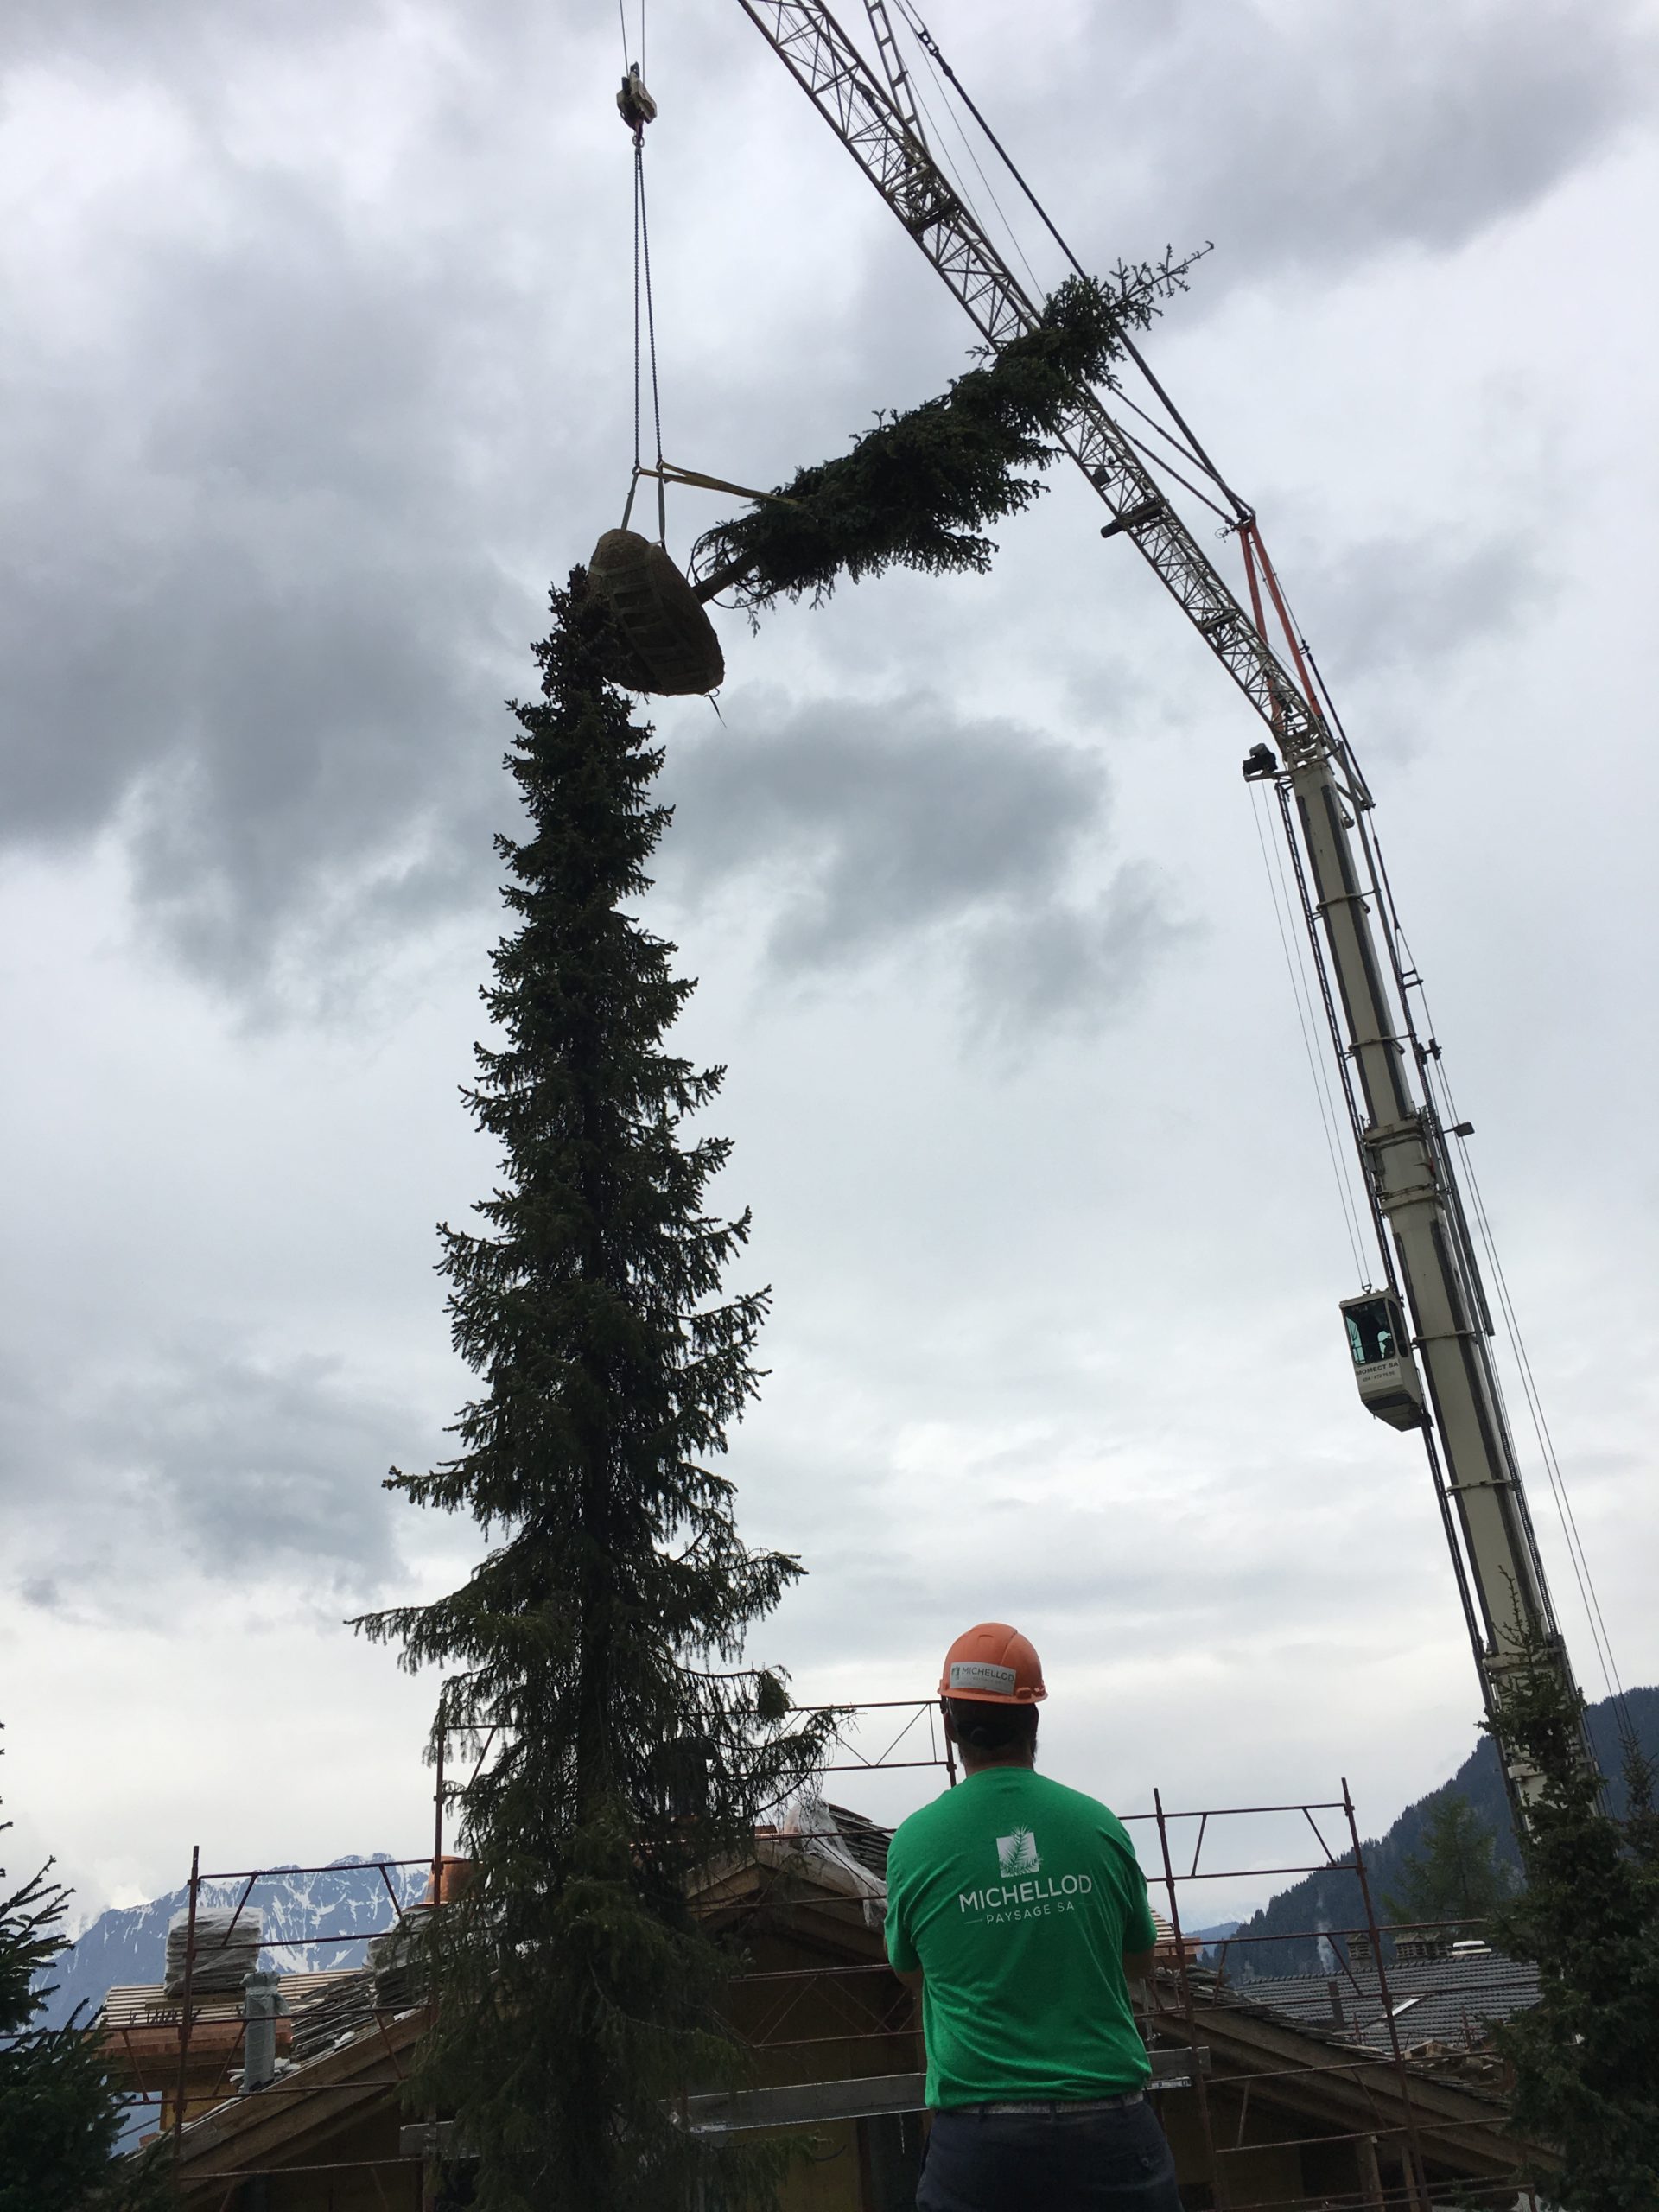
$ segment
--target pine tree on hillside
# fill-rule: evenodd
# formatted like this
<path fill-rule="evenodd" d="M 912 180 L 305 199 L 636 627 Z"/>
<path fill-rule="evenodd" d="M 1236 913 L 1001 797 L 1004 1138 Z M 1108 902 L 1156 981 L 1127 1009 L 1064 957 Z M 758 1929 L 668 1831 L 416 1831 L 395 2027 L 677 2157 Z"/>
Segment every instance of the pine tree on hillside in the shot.
<path fill-rule="evenodd" d="M 1522 1843 L 1527 1886 L 1496 1918 L 1493 1938 L 1505 1950 L 1540 1967 L 1541 2002 L 1494 2029 L 1494 2042 L 1514 2069 L 1516 2117 L 1562 2154 L 1561 2173 L 1548 2180 L 1549 2197 L 1580 2212 L 1624 2212 L 1659 2203 L 1659 1820 L 1654 1813 L 1652 1764 L 1635 1753 L 1627 1759 L 1630 1815 L 1620 1824 L 1601 1808 L 1600 1778 L 1583 1756 L 1580 1699 L 1564 1687 L 1557 1667 L 1541 1665 L 1511 1676 L 1500 1715 L 1503 1741 L 1520 1749 L 1541 1772 L 1544 1783 Z"/>
<path fill-rule="evenodd" d="M 1429 1815 L 1420 1850 L 1407 1854 L 1401 1866 L 1399 1885 L 1383 1899 L 1389 1916 L 1396 1924 L 1452 1923 L 1444 1929 L 1448 1936 L 1484 1923 L 1513 1893 L 1509 1871 L 1497 1859 L 1497 1837 L 1459 1792 L 1447 1791 Z"/>
<path fill-rule="evenodd" d="M 720 2018 L 732 1957 L 696 1920 L 688 1897 L 700 1871 L 751 1838 L 757 1815 L 801 1781 L 821 1757 L 818 1725 L 793 1716 L 778 1677 L 739 1665 L 745 1635 L 802 1570 L 791 1557 L 746 1549 L 734 1528 L 732 1486 L 710 1465 L 757 1386 L 752 1356 L 767 1294 L 720 1295 L 723 1272 L 748 1229 L 704 1212 L 705 1190 L 728 1155 L 723 1139 L 682 1140 L 683 1122 L 718 1091 L 722 1070 L 697 1071 L 664 1045 L 693 987 L 671 972 L 672 948 L 628 912 L 671 813 L 652 798 L 661 754 L 604 677 L 609 618 L 579 569 L 553 598 L 553 632 L 538 649 L 543 696 L 513 709 L 519 725 L 508 761 L 529 819 L 523 840 L 499 839 L 517 929 L 497 946 L 484 1001 L 503 1041 L 477 1049 L 480 1078 L 465 1102 L 503 1154 L 503 1184 L 479 1205 L 484 1232 L 440 1229 L 454 1339 L 483 1386 L 458 1419 L 459 1455 L 430 1473 L 389 1478 L 413 1503 L 475 1516 L 493 1547 L 460 1588 L 433 1604 L 382 1612 L 359 1624 L 375 1639 L 401 1641 L 404 1666 L 445 1668 L 437 1729 L 500 1728 L 460 1809 L 474 1873 L 462 1896 L 432 1919 L 438 2008 L 414 2103 L 454 2113 L 480 2212 L 667 2212 L 767 2201 L 772 2153 L 714 2152 L 674 2122 L 671 2101 L 688 2088 L 734 2077 L 738 2058 Z"/>
<path fill-rule="evenodd" d="M 53 1991 L 37 1979 L 69 1944 L 64 1924 L 70 1891 L 49 1878 L 50 1863 L 10 1893 L 0 1896 L 0 2212 L 156 2212 L 174 2200 L 166 2152 L 115 2160 L 115 2149 L 125 2113 L 98 2042 L 85 2032 L 78 2013 L 66 2027 L 52 2031 L 30 2025 Z"/>

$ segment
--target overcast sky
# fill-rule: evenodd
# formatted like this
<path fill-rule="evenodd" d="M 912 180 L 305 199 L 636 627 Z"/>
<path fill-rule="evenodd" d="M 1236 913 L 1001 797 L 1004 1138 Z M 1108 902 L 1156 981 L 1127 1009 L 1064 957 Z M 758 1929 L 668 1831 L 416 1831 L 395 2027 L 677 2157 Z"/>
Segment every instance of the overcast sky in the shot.
<path fill-rule="evenodd" d="M 429 1847 L 422 1741 L 433 1694 L 340 1625 L 347 1612 L 448 1586 L 472 1536 L 385 1497 L 380 1475 L 436 1456 L 468 1382 L 448 1349 L 433 1224 L 462 1217 L 493 1170 L 459 1107 L 499 906 L 492 831 L 512 824 L 503 698 L 530 688 L 547 590 L 619 517 L 632 454 L 629 146 L 612 107 L 620 39 L 607 5 L 515 0 L 56 0 L 0 24 L 5 698 L 0 890 L 8 1232 L 0 1325 L 0 1697 L 10 1864 L 55 1850 L 90 1909 L 221 1866 Z M 1345 1774 L 1376 1829 L 1472 1748 L 1478 1697 L 1421 1452 L 1358 1407 L 1335 1307 L 1357 1285 L 1239 760 L 1262 732 L 1079 479 L 1057 472 L 985 579 L 891 578 L 724 631 L 721 702 L 659 702 L 675 818 L 647 911 L 698 978 L 686 1048 L 731 1068 L 709 1125 L 737 1141 L 722 1197 L 755 1211 L 741 1285 L 772 1284 L 764 1401 L 733 1440 L 745 1533 L 801 1553 L 810 1575 L 756 1642 L 807 1696 L 925 1696 L 950 1635 L 986 1615 L 1025 1625 L 1048 1662 L 1047 1764 L 1125 1808 L 1328 1797 Z M 1253 501 L 1377 791 L 1377 817 L 1626 1681 L 1655 1681 L 1654 796 L 1656 14 L 1623 2 L 1055 0 L 1035 19 L 979 0 L 942 0 L 934 29 L 1090 264 L 1214 242 L 1150 351 L 1213 454 Z M 731 0 L 656 0 L 645 51 L 666 450 L 682 464 L 766 486 L 961 371 L 970 326 Z M 1534 1510 L 1581 1673 L 1601 1690 L 1541 1474 Z M 915 1772 L 839 1793 L 892 1815 L 931 1786 Z M 669 514 L 676 552 L 727 506 L 680 492 Z"/>

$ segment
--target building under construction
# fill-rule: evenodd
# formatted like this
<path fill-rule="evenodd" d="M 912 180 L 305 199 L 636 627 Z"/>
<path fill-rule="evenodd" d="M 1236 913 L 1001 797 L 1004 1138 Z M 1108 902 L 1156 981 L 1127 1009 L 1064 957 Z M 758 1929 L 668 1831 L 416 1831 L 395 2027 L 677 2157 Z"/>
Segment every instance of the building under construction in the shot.
<path fill-rule="evenodd" d="M 1530 1970 L 1433 1928 L 1390 1934 L 1379 1924 L 1346 1785 L 1329 1802 L 1255 1808 L 1166 1808 L 1128 1816 L 1160 1908 L 1154 1970 L 1135 1997 L 1151 2068 L 1150 2100 L 1173 2152 L 1187 2212 L 1408 2212 L 1526 2203 L 1526 2175 L 1550 2161 L 1515 2133 L 1488 2028 L 1536 1994 Z M 218 1873 L 194 1865 L 168 1985 L 111 1989 L 99 2019 L 114 2072 L 171 2142 L 181 2203 L 229 2212 L 415 2212 L 466 2201 L 466 2150 L 447 2115 L 409 2111 L 404 2077 L 433 2013 L 404 1934 L 413 1916 L 442 1903 L 464 1870 L 438 1838 L 421 1906 L 399 1907 L 399 1866 L 376 1862 L 387 1899 L 383 1925 L 368 1933 L 317 1926 L 285 1940 L 291 1948 L 361 1943 L 359 1962 L 322 1972 L 241 1974 L 255 1952 L 260 1884 L 294 1869 Z M 687 2087 L 681 2121 L 711 2138 L 756 2130 L 782 2133 L 794 2152 L 779 2212 L 899 2212 L 912 2204 L 926 2120 L 917 2002 L 888 1967 L 883 1942 L 887 1829 L 823 1797 L 808 1797 L 739 1860 L 704 1870 L 696 1908 L 743 1959 L 728 1987 L 728 2018 L 749 2063 L 749 2086 L 715 2094 Z M 1363 1917 L 1352 1928 L 1322 1929 L 1328 1974 L 1239 1977 L 1226 1945 L 1190 1935 L 1212 1886 L 1339 1868 L 1352 1872 Z M 904 1766 L 956 1777 L 931 1703 L 855 1709 L 882 1727 L 882 1751 L 825 1769 L 824 1787 Z M 1254 1864 L 1249 1839 L 1269 1833 L 1305 1836 L 1306 1857 Z M 230 1881 L 238 1902 L 209 1918 L 195 1900 Z"/>
<path fill-rule="evenodd" d="M 1327 1099 L 1353 1148 L 1357 1280 L 1338 1303 L 1340 1338 L 1367 1412 L 1420 1442 L 1511 1802 L 1523 1824 L 1541 1780 L 1504 1729 L 1507 1688 L 1528 1669 L 1574 1682 L 1535 1539 L 1491 1343 L 1506 1306 L 1453 1105 L 1382 857 L 1371 791 L 1270 559 L 1255 510 L 1235 492 L 1125 333 L 1122 349 L 1142 379 L 1131 429 L 1111 379 L 1080 380 L 1053 423 L 1056 442 L 1104 505 L 1101 538 L 1143 556 L 1258 719 L 1242 772 L 1286 855 L 1285 897 L 1311 1019 L 1328 1037 Z M 1527 1969 L 1471 1938 L 1380 1924 L 1347 1786 L 1321 1802 L 1152 1811 L 1132 1817 L 1160 1911 L 1160 1940 L 1135 2010 L 1151 2065 L 1151 2096 L 1190 2212 L 1433 2212 L 1438 2206 L 1513 2208 L 1551 2158 L 1515 2133 L 1489 2027 L 1535 1993 Z M 404 2083 L 435 2006 L 406 1931 L 410 1913 L 442 1913 L 455 1866 L 442 1847 L 442 1787 L 426 1903 L 405 1909 L 393 1884 L 360 1961 L 320 1973 L 230 1974 L 224 1960 L 247 1943 L 264 1869 L 225 1877 L 193 1868 L 176 1973 L 158 1987 L 112 1989 L 99 2021 L 113 2065 L 171 2143 L 181 2202 L 232 2212 L 411 2212 L 467 2202 L 467 2145 L 451 2113 L 408 2110 Z M 893 2212 L 912 2202 L 926 2118 L 917 2004 L 887 1962 L 882 1941 L 888 1830 L 816 1795 L 737 1858 L 701 1870 L 696 1909 L 744 1961 L 728 1986 L 728 2020 L 750 2064 L 747 2086 L 718 2093 L 686 2083 L 677 2120 L 709 2139 L 780 2131 L 797 2152 L 781 2201 L 790 2212 Z M 869 36 L 856 45 L 818 0 L 738 0 L 744 12 L 971 318 L 994 362 L 1044 331 L 1046 304 L 1018 279 L 931 142 L 884 0 L 865 0 Z M 654 466 L 637 457 L 621 527 L 601 537 L 590 569 L 621 639 L 614 680 L 647 693 L 710 691 L 724 667 L 705 606 L 723 592 L 760 589 L 741 554 L 677 569 L 666 550 L 665 487 L 737 488 L 664 461 L 659 432 Z M 1241 1976 L 1224 1942 L 1201 1940 L 1203 1885 L 1348 1870 L 1363 1909 L 1350 1927 L 1319 1929 L 1327 1973 Z M 1305 1834 L 1302 1857 L 1264 1866 L 1228 1851 L 1246 1822 L 1268 1815 Z M 642 146 L 657 107 L 633 70 L 620 102 L 634 141 L 638 236 L 645 238 Z M 1230 582 L 1196 533 L 1192 500 L 1218 516 L 1238 573 Z M 244 1889 L 226 1923 L 198 1923 L 200 1885 L 234 1878 Z M 899 27 L 962 89 L 912 8 Z M 655 538 L 632 531 L 636 496 L 649 481 L 658 511 Z M 935 1725 L 926 1704 L 901 1709 L 900 1745 Z M 865 1759 L 862 1770 L 950 1763 L 931 1741 L 928 1758 Z"/>

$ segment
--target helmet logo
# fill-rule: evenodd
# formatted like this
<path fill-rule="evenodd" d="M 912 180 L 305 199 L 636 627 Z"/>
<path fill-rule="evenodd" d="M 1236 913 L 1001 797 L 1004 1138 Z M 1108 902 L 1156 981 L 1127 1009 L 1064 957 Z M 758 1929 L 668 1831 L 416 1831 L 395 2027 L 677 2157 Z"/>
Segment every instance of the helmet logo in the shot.
<path fill-rule="evenodd" d="M 1010 1667 L 975 1661 L 951 1661 L 948 1671 L 949 1692 L 984 1692 L 1001 1696 L 1012 1696 L 1016 1688 L 1017 1676 L 1015 1669 Z"/>
<path fill-rule="evenodd" d="M 1012 1834 L 996 1838 L 1000 1872 L 1005 1878 L 1033 1874 L 1040 1871 L 1041 1861 L 1033 1832 L 1027 1828 L 1017 1828 Z"/>

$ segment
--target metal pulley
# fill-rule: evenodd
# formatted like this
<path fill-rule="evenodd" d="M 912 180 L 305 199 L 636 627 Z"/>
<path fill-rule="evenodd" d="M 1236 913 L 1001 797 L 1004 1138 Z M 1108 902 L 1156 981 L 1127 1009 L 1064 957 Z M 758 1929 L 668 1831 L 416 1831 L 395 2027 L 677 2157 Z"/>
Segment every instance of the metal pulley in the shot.
<path fill-rule="evenodd" d="M 628 72 L 622 79 L 615 103 L 621 118 L 639 143 L 646 124 L 657 118 L 658 105 L 643 83 L 638 63 L 630 63 Z"/>
<path fill-rule="evenodd" d="M 724 661 L 718 639 L 697 594 L 661 545 L 624 527 L 606 531 L 599 540 L 589 564 L 590 580 L 609 605 L 619 648 L 614 664 L 606 671 L 612 680 L 630 690 L 664 696 L 704 695 L 717 689 L 724 678 Z"/>

